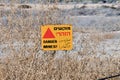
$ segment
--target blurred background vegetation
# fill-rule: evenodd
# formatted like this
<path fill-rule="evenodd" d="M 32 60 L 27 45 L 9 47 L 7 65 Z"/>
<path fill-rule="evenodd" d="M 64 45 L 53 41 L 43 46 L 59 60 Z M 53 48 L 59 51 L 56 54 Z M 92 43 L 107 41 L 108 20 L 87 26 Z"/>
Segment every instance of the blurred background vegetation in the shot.
<path fill-rule="evenodd" d="M 104 3 L 113 3 L 119 1 L 120 1 L 120 0 L 0 0 L 0 2 L 5 3 L 17 2 L 18 3 L 29 3 L 27 2 L 32 3 L 39 3 L 37 2 L 41 3 L 39 2 L 45 2 L 43 3 L 48 2 L 52 3 L 59 2 L 66 2 L 64 3 L 73 2 L 80 2 L 93 3 L 103 2 Z"/>

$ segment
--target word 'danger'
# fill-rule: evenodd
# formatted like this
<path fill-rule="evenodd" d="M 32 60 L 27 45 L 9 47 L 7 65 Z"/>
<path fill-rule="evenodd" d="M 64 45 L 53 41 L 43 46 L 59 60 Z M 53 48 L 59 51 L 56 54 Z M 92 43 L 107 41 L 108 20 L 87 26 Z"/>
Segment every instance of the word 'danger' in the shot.
<path fill-rule="evenodd" d="M 41 45 L 43 50 L 71 50 L 72 48 L 72 26 L 70 25 L 64 24 L 66 25 L 47 25 L 41 26 Z"/>

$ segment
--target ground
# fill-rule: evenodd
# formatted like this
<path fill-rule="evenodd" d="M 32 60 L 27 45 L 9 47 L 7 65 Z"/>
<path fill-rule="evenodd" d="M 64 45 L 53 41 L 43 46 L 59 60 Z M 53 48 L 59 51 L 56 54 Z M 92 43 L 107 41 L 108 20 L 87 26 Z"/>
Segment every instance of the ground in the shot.
<path fill-rule="evenodd" d="M 0 50 L 1 59 L 0 64 L 0 68 L 1 72 L 0 76 L 2 76 L 0 79 L 11 80 L 16 79 L 20 80 L 22 76 L 25 79 L 32 80 L 34 79 L 39 80 L 54 79 L 71 80 L 69 79 L 78 80 L 94 80 L 105 77 L 118 74 L 120 73 L 120 22 L 120 8 L 119 3 L 109 4 L 51 4 L 47 5 L 37 4 L 2 4 L 1 2 L 0 9 L 1 13 L 0 14 Z M 69 51 L 45 51 L 41 50 L 41 47 L 40 42 L 41 44 L 40 26 L 47 24 L 72 24 L 73 26 L 73 49 Z M 118 78 L 112 79 L 115 80 L 119 80 L 120 78 L 119 76 Z M 45 55 L 48 54 L 52 54 L 55 53 L 55 55 Z M 37 78 L 36 75 L 41 77 Z M 7 73 L 4 73 L 4 69 L 5 71 Z M 19 75 L 21 74 L 26 74 L 24 75 Z M 37 71 L 36 73 L 33 71 Z M 11 67 L 6 67 L 9 66 Z M 16 70 L 13 69 L 15 68 Z"/>

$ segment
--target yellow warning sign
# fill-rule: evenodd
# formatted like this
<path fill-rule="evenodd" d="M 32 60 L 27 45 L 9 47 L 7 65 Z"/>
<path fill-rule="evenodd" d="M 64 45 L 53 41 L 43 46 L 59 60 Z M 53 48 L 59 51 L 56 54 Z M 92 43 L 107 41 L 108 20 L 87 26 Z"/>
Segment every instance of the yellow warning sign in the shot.
<path fill-rule="evenodd" d="M 63 25 L 47 25 L 41 26 L 41 40 L 42 38 L 41 42 L 42 48 L 44 50 L 71 50 L 72 48 L 72 25 L 68 25 L 67 24 Z"/>

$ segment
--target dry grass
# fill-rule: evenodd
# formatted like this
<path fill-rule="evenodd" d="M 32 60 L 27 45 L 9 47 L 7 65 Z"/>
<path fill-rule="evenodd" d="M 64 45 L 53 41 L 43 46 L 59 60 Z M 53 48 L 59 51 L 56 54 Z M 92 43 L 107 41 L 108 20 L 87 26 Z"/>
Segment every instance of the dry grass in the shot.
<path fill-rule="evenodd" d="M 18 8 L 27 9 L 32 8 L 30 5 L 19 5 Z"/>
<path fill-rule="evenodd" d="M 0 3 L 0 6 L 3 6 L 1 7 L 6 6 L 4 4 Z"/>
<path fill-rule="evenodd" d="M 113 39 L 115 35 L 114 33 L 110 32 L 104 32 L 100 30 L 93 28 L 75 28 L 77 27 L 73 28 L 73 32 L 77 32 L 84 35 L 84 34 L 88 34 L 88 37 L 90 37 L 90 40 L 94 40 L 94 41 L 99 43 L 100 42 L 107 39 Z"/>
<path fill-rule="evenodd" d="M 90 44 L 89 46 L 89 41 L 93 41 L 96 45 L 97 41 L 101 41 L 101 37 L 103 40 L 103 38 L 107 39 L 112 38 L 112 34 L 106 34 L 102 36 L 100 35 L 94 36 L 90 36 L 89 40 L 85 41 L 85 37 L 84 40 L 83 44 L 85 44 L 84 50 L 75 54 L 71 55 L 66 53 L 61 56 L 62 57 L 57 57 L 57 51 L 55 55 L 51 55 L 55 52 L 50 51 L 48 52 L 44 52 L 43 51 L 44 55 L 40 49 L 40 30 L 39 26 L 45 24 L 53 24 L 62 23 L 61 18 L 59 21 L 60 13 L 59 15 L 59 10 L 55 8 L 56 9 L 52 9 L 49 11 L 41 13 L 42 12 L 37 12 L 41 14 L 39 15 L 37 14 L 33 16 L 31 15 L 31 11 L 19 10 L 21 14 L 21 17 L 17 16 L 17 11 L 15 10 L 10 11 L 8 15 L 8 13 L 3 14 L 8 17 L 7 18 L 7 25 L 4 25 L 0 26 L 0 45 L 4 44 L 8 44 L 8 46 L 4 48 L 2 48 L 2 52 L 5 53 L 9 53 L 8 55 L 3 58 L 0 58 L 0 80 L 94 80 L 108 76 L 115 75 L 119 73 L 120 73 L 120 58 L 118 57 L 96 57 L 95 48 L 97 47 L 93 45 L 92 48 L 94 48 L 93 52 L 90 52 L 94 54 L 95 55 L 85 56 L 81 58 L 80 58 L 79 54 L 87 55 L 87 53 L 91 48 Z M 24 45 L 22 47 L 18 48 L 12 45 L 16 42 L 22 42 Z M 30 42 L 34 43 L 34 45 L 30 47 L 30 46 L 25 45 Z M 113 80 L 119 80 L 120 78 L 113 78 L 115 79 L 110 79 Z"/>
<path fill-rule="evenodd" d="M 50 55 L 44 55 L 35 57 L 35 54 L 33 56 L 32 53 L 28 57 L 22 56 L 19 54 L 13 57 L 8 58 L 4 59 L 4 63 L 1 63 L 0 66 L 0 72 L 1 70 L 0 79 L 3 80 L 16 80 L 14 79 L 21 80 L 54 80 L 52 79 L 59 80 L 95 80 L 104 77 L 118 74 L 119 72 L 120 64 L 117 62 L 120 62 L 120 59 L 118 58 L 105 58 L 103 59 L 95 57 L 87 57 L 83 59 L 79 60 L 78 61 L 77 55 L 73 57 L 70 57 L 70 55 L 63 55 L 62 58 L 57 59 Z M 119 78 L 114 78 L 116 79 L 111 79 L 114 80 L 119 80 Z M 41 54 L 37 54 L 36 55 L 40 55 Z"/>
<path fill-rule="evenodd" d="M 92 39 L 96 42 L 100 42 L 107 39 L 113 39 L 114 38 L 114 34 L 112 33 L 106 33 L 102 32 L 104 33 L 95 33 L 91 34 L 91 39 Z"/>
<path fill-rule="evenodd" d="M 25 27 L 21 29 L 21 31 L 19 31 L 19 29 L 16 28 L 12 29 L 12 34 L 10 34 L 11 30 L 8 28 L 2 27 L 0 33 L 2 38 L 0 39 L 1 41 L 0 43 L 2 44 L 8 42 L 9 46 L 5 49 L 2 51 L 9 49 L 10 53 L 8 57 L 7 55 L 4 59 L 1 59 L 0 68 L 0 80 L 23 80 L 54 80 L 52 79 L 59 80 L 95 80 L 104 77 L 118 74 L 120 70 L 120 58 L 118 57 L 107 57 L 103 58 L 92 56 L 87 56 L 80 60 L 78 59 L 79 54 L 87 55 L 86 53 L 88 52 L 86 48 L 84 46 L 84 51 L 73 55 L 72 57 L 68 54 L 63 55 L 62 58 L 55 58 L 57 57 L 50 55 L 53 53 L 51 52 L 43 54 L 42 54 L 39 52 L 40 48 L 39 49 L 40 43 L 40 39 L 39 30 L 33 28 Z M 14 40 L 23 42 L 26 44 L 30 41 L 31 41 L 36 44 L 35 45 L 34 47 L 30 48 L 24 45 L 25 46 L 19 49 L 21 50 L 15 50 L 15 48 L 16 47 L 12 46 Z M 116 79 L 111 79 L 114 80 L 119 80 L 119 78 L 114 78 Z M 92 47 L 88 47 L 90 45 L 86 45 L 89 49 L 88 50 Z M 88 41 L 87 42 L 83 42 L 87 44 L 90 42 Z M 96 54 L 94 51 L 93 53 Z M 93 38 L 92 36 L 91 40 Z M 95 47 L 94 50 L 95 51 Z"/>

